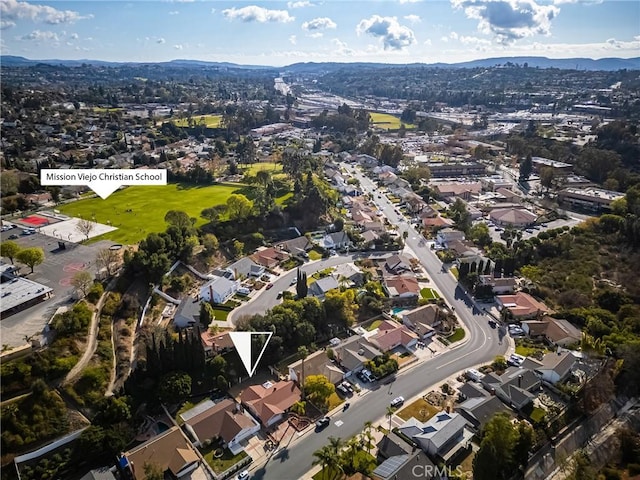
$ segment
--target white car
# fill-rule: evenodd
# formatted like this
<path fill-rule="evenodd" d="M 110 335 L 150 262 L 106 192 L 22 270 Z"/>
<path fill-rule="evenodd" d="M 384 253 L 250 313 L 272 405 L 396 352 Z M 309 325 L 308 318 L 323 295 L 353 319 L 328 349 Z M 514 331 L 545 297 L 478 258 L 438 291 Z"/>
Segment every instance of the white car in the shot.
<path fill-rule="evenodd" d="M 249 472 L 248 470 L 244 470 L 237 475 L 237 480 L 245 480 L 249 478 Z"/>
<path fill-rule="evenodd" d="M 395 398 L 390 402 L 391 407 L 396 408 L 400 406 L 404 403 L 404 398 L 401 396 L 399 396 Z"/>

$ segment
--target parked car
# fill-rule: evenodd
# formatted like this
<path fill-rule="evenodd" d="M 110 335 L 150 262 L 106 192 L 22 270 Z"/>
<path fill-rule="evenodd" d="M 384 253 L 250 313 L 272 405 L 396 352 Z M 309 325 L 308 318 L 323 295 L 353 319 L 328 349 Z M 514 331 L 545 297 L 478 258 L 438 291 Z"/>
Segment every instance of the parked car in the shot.
<path fill-rule="evenodd" d="M 248 470 L 244 470 L 237 475 L 237 480 L 245 480 L 249 478 L 249 474 L 250 475 Z"/>
<path fill-rule="evenodd" d="M 490 327 L 495 329 L 497 325 L 497 323 L 493 320 L 489 320 L 488 323 Z"/>
<path fill-rule="evenodd" d="M 8 237 L 8 238 L 12 240 L 18 239 L 19 237 L 18 235 L 14 234 L 13 234 Z"/>
<path fill-rule="evenodd" d="M 395 398 L 390 402 L 391 407 L 396 408 L 397 408 L 404 404 L 404 398 L 401 396 L 399 396 Z"/>
<path fill-rule="evenodd" d="M 267 283 L 266 290 L 272 289 L 270 288 L 273 288 L 273 284 L 271 283 L 270 283 L 268 285 Z"/>
<path fill-rule="evenodd" d="M 330 417 L 326 416 L 316 421 L 316 426 L 317 430 L 321 430 L 325 428 L 329 425 L 330 421 Z"/>

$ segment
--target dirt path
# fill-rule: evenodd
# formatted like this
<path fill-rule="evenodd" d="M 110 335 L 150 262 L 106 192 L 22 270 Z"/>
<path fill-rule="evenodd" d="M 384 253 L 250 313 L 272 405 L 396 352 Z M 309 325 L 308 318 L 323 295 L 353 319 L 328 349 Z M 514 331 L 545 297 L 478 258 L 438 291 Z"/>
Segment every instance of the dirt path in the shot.
<path fill-rule="evenodd" d="M 99 300 L 93 313 L 89 329 L 86 348 L 81 358 L 78 362 L 69 372 L 62 383 L 63 386 L 73 382 L 87 365 L 95 352 L 97 347 L 97 337 L 101 310 L 107 298 L 108 293 L 112 290 L 116 283 L 116 277 L 110 282 Z"/>

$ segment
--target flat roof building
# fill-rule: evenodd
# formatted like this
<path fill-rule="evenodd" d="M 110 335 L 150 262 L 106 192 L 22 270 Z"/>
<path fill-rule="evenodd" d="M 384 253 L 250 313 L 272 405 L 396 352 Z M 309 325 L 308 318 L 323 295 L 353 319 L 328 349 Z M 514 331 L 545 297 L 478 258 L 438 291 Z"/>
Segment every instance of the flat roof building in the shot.
<path fill-rule="evenodd" d="M 560 175 L 569 175 L 573 169 L 573 165 L 568 163 L 558 161 L 541 157 L 532 157 L 532 161 L 533 167 L 536 172 L 539 172 L 541 168 L 552 168 L 555 174 Z"/>
<path fill-rule="evenodd" d="M 44 285 L 31 280 L 16 276 L 16 268 L 12 265 L 4 264 L 0 264 L 0 315 L 4 318 L 36 304 L 50 297 L 51 293 L 53 289 Z"/>
<path fill-rule="evenodd" d="M 619 199 L 624 198 L 624 194 L 619 192 L 592 187 L 584 188 L 577 188 L 569 187 L 558 192 L 558 198 L 559 202 L 573 206 L 595 211 L 609 210 L 612 202 Z"/>

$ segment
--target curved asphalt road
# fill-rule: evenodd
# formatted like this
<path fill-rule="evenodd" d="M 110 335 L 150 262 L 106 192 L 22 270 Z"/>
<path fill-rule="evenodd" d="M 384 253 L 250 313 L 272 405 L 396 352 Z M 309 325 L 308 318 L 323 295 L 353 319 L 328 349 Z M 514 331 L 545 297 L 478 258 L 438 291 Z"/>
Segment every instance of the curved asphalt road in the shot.
<path fill-rule="evenodd" d="M 399 395 L 410 399 L 464 369 L 493 360 L 495 356 L 506 353 L 508 343 L 496 329 L 492 329 L 488 324 L 489 318 L 474 306 L 473 302 L 457 284 L 455 279 L 450 273 L 442 271 L 442 265 L 435 253 L 428 248 L 421 235 L 406 222 L 403 217 L 395 213 L 393 205 L 383 195 L 380 200 L 374 193 L 374 200 L 383 211 L 391 223 L 398 226 L 401 232 L 407 230 L 409 234 L 406 243 L 418 257 L 432 281 L 439 289 L 450 306 L 454 308 L 467 330 L 466 342 L 399 374 L 395 382 L 388 386 L 381 386 L 362 397 L 352 399 L 352 408 L 345 412 L 341 411 L 332 416 L 332 423 L 320 433 L 311 432 L 288 446 L 253 473 L 252 478 L 274 480 L 298 480 L 311 469 L 314 458 L 312 453 L 327 444 L 329 436 L 339 437 L 345 440 L 359 433 L 367 421 L 377 421 L 383 418 L 391 399 Z M 308 265 L 309 270 L 323 268 L 351 260 L 352 256 L 343 256 L 328 259 L 318 268 L 319 262 Z M 277 292 L 284 289 L 296 274 L 292 273 L 279 280 L 270 291 L 275 299 Z M 359 179 L 365 192 L 376 192 L 376 186 L 358 172 L 354 175 Z M 261 297 L 254 301 L 257 307 L 267 305 L 267 299 Z M 249 313 L 249 303 L 241 313 Z M 339 427 L 334 423 L 339 420 L 343 422 Z"/>

